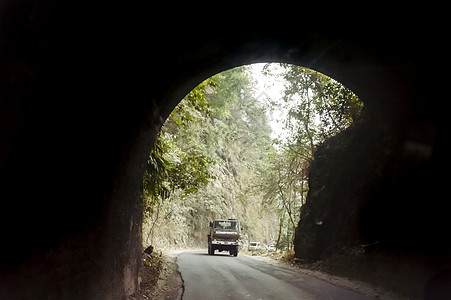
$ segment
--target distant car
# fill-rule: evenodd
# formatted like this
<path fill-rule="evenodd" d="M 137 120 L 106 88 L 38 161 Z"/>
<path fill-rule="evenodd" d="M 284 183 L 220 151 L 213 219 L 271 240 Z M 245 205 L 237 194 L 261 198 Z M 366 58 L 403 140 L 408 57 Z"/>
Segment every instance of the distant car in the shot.
<path fill-rule="evenodd" d="M 277 250 L 276 249 L 275 245 L 271 245 L 267 247 L 267 251 L 269 252 L 273 252 Z"/>
<path fill-rule="evenodd" d="M 255 251 L 260 250 L 260 242 L 250 242 L 249 246 L 248 247 L 248 251 Z"/>

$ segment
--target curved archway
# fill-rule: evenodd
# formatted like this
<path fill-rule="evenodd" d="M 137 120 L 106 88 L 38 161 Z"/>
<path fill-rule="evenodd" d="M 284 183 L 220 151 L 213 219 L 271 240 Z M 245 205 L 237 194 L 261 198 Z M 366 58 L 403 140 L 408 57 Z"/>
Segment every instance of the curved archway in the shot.
<path fill-rule="evenodd" d="M 180 99 L 205 78 L 226 69 L 245 64 L 273 61 L 286 62 L 315 69 L 341 82 L 357 93 L 378 118 L 398 129 L 411 128 L 405 136 L 418 141 L 414 124 L 430 123 L 437 133 L 428 172 L 434 175 L 423 184 L 433 191 L 432 199 L 440 199 L 439 195 L 445 193 L 446 180 L 437 175 L 444 173 L 445 114 L 430 104 L 429 99 L 444 97 L 444 92 L 430 87 L 444 82 L 447 70 L 438 68 L 446 58 L 445 53 L 430 46 L 435 44 L 435 35 L 428 38 L 429 43 L 418 44 L 416 34 L 408 34 L 400 41 L 399 31 L 385 30 L 377 34 L 360 35 L 362 31 L 301 30 L 296 26 L 282 29 L 274 24 L 259 27 L 243 25 L 241 32 L 220 31 L 204 33 L 200 42 L 191 43 L 190 38 L 200 27 L 188 21 L 172 34 L 157 32 L 162 26 L 155 24 L 153 34 L 149 34 L 147 9 L 137 12 L 135 7 L 112 8 L 112 14 L 98 13 L 99 20 L 86 15 L 91 9 L 80 14 L 69 7 L 45 1 L 23 3 L 7 2 L 1 6 L 0 97 L 1 130 L 0 172 L 2 211 L 2 236 L 7 242 L 1 256 L 2 273 L 0 279 L 8 289 L 3 294 L 26 298 L 120 298 L 136 289 L 140 247 L 140 225 L 141 219 L 140 190 L 145 161 L 161 125 Z M 92 195 L 100 184 L 104 198 Z M 429 213 L 437 213 L 443 207 L 439 205 Z M 446 210 L 442 210 L 438 219 L 442 220 Z M 105 12 L 105 7 L 98 5 L 99 12 Z M 24 170 L 33 170 L 32 177 Z M 447 223 L 435 223 L 448 228 Z M 431 32 L 442 34 L 434 28 Z M 432 71 L 424 70 L 432 65 Z"/>
<path fill-rule="evenodd" d="M 313 68 L 341 82 L 359 94 L 371 112 L 370 117 L 373 121 L 378 123 L 378 127 L 393 128 L 397 136 L 402 135 L 402 130 L 411 126 L 415 127 L 418 119 L 422 119 L 434 128 L 440 126 L 434 119 L 435 112 L 431 109 L 417 110 L 419 104 L 426 100 L 424 89 L 414 84 L 425 77 L 420 70 L 413 70 L 408 62 L 400 60 L 395 65 L 383 57 L 375 61 L 372 51 L 366 51 L 365 47 L 352 42 L 346 42 L 326 39 L 314 40 L 310 45 L 307 41 L 301 47 L 279 42 L 255 40 L 240 45 L 226 56 L 220 56 L 215 59 L 198 60 L 194 62 L 188 61 L 185 66 L 180 66 L 184 71 L 177 76 L 168 86 L 167 92 L 163 95 L 160 103 L 164 103 L 159 115 L 160 120 L 153 130 L 155 136 L 163 121 L 182 97 L 204 79 L 223 70 L 248 63 L 275 61 L 292 63 Z M 434 138 L 427 133 L 424 139 L 433 138 L 426 143 L 433 143 Z M 395 205 L 395 211 L 400 212 L 403 207 Z M 220 47 L 211 47 L 216 50 L 220 53 Z M 147 145 L 151 145 L 153 139 L 149 139 Z M 136 149 L 143 149 L 142 143 Z M 402 189 L 406 188 L 404 181 Z M 414 215 L 419 215 L 417 210 Z M 141 161 L 145 158 L 143 154 Z M 395 219 L 391 221 L 397 223 Z"/>
<path fill-rule="evenodd" d="M 292 238 L 299 219 L 300 207 L 304 203 L 308 188 L 307 175 L 316 147 L 329 137 L 339 134 L 363 116 L 363 104 L 353 92 L 334 80 L 314 70 L 287 64 L 271 64 L 259 65 L 252 64 L 227 70 L 207 79 L 190 92 L 174 110 L 164 124 L 148 161 L 144 182 L 145 227 L 143 231 L 143 244 L 161 248 L 191 244 L 201 248 L 204 246 L 205 226 L 212 218 L 236 217 L 248 229 L 247 234 L 268 245 L 280 240 L 282 226 L 291 232 L 284 240 L 292 251 Z M 263 236 L 260 226 L 264 226 L 270 232 L 278 231 L 278 237 Z M 276 88 L 268 89 L 268 85 L 276 82 Z M 279 114 L 277 123 L 272 116 L 274 113 Z M 281 168 L 290 168 L 286 173 Z M 187 211 L 195 212 L 195 217 Z M 280 249 L 278 241 L 275 248 Z M 281 223 L 285 217 L 287 223 Z"/>

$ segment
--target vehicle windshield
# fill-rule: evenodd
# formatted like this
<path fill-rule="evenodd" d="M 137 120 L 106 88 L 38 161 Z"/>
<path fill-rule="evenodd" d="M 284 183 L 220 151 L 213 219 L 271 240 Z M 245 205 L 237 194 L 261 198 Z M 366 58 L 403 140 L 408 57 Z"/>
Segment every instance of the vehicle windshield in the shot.
<path fill-rule="evenodd" d="M 226 220 L 223 220 L 219 221 L 214 221 L 214 228 L 217 229 L 225 231 L 238 231 L 239 229 L 239 223 L 238 221 Z"/>

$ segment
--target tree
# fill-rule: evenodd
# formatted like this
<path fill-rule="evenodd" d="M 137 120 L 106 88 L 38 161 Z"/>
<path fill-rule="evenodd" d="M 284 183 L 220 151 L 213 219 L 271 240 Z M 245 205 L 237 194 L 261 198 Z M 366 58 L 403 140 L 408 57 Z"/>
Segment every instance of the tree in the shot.
<path fill-rule="evenodd" d="M 211 117 L 210 107 L 205 96 L 207 87 L 216 87 L 215 79 L 209 78 L 192 90 L 176 108 L 165 123 L 150 153 L 143 180 L 143 196 L 144 218 L 151 224 L 147 234 L 148 238 L 153 234 L 155 225 L 159 221 L 161 211 L 166 201 L 169 201 L 174 194 L 184 197 L 197 192 L 199 188 L 206 185 L 212 177 L 210 167 L 215 161 L 204 153 L 202 147 L 191 140 L 192 143 L 181 143 L 175 136 L 185 136 L 189 133 L 190 124 L 194 124 L 199 121 Z"/>
<path fill-rule="evenodd" d="M 282 228 L 285 214 L 289 222 L 286 226 L 288 239 L 291 231 L 291 241 L 294 237 L 295 227 L 299 220 L 301 210 L 306 198 L 308 187 L 307 183 L 309 167 L 314 158 L 315 145 L 345 129 L 356 119 L 360 116 L 363 104 L 354 93 L 336 81 L 323 74 L 309 69 L 287 64 L 278 64 L 284 70 L 281 75 L 272 75 L 284 77 L 285 83 L 285 88 L 283 97 L 285 108 L 288 112 L 284 130 L 290 131 L 291 135 L 287 140 L 280 142 L 279 152 L 270 154 L 269 161 L 270 168 L 261 177 L 261 187 L 264 192 L 266 205 L 275 206 L 281 214 L 279 231 L 278 244 L 281 240 Z M 264 69 L 264 74 L 271 74 L 272 65 L 268 64 Z M 290 239 L 286 245 L 290 250 Z M 273 103 L 269 105 L 278 105 Z"/>
<path fill-rule="evenodd" d="M 308 190 L 308 173 L 310 164 L 314 158 L 315 145 L 325 138 L 345 128 L 357 117 L 361 107 L 355 95 L 335 81 L 321 74 L 308 69 L 282 64 L 285 83 L 284 104 L 289 113 L 284 128 L 292 132 L 286 141 L 272 141 L 267 112 L 272 110 L 271 104 L 267 105 L 255 98 L 252 82 L 246 67 L 239 67 L 226 71 L 206 80 L 187 95 L 174 110 L 164 125 L 150 155 L 144 180 L 143 204 L 146 212 L 143 233 L 146 242 L 152 242 L 154 246 L 181 245 L 203 245 L 210 220 L 217 218 L 238 218 L 244 228 L 244 241 L 253 240 L 268 244 L 277 242 L 277 247 L 292 248 L 292 240 Z"/>
<path fill-rule="evenodd" d="M 271 148 L 270 127 L 267 122 L 265 107 L 253 98 L 252 86 L 245 67 L 240 67 L 219 74 L 198 86 L 183 99 L 173 112 L 164 125 L 154 149 L 150 154 L 148 170 L 145 177 L 145 198 L 147 194 L 153 197 L 146 200 L 146 204 L 152 204 L 146 216 L 143 236 L 150 242 L 159 245 L 181 243 L 202 245 L 205 238 L 210 219 L 235 217 L 240 220 L 248 237 L 270 243 L 276 235 L 272 230 L 272 220 L 277 217 L 274 212 L 263 210 L 261 204 L 261 191 L 252 188 L 258 173 L 262 173 L 266 168 L 265 153 Z M 160 190 L 165 193 L 154 192 Z"/>
<path fill-rule="evenodd" d="M 363 107 L 363 103 L 352 91 L 333 79 L 316 71 L 310 69 L 287 64 L 279 64 L 285 71 L 283 74 L 286 84 L 284 94 L 284 99 L 287 105 L 289 112 L 289 121 L 287 125 L 292 131 L 296 140 L 301 141 L 307 140 L 311 148 L 314 149 L 314 144 L 323 141 L 328 137 L 342 131 L 361 115 Z"/>

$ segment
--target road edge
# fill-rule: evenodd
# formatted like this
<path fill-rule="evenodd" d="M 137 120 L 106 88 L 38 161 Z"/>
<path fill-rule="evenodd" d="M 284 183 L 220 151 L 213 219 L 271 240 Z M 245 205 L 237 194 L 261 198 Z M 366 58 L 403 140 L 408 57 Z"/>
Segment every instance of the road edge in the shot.
<path fill-rule="evenodd" d="M 176 298 L 182 300 L 185 290 L 185 282 L 181 273 L 179 269 L 178 262 L 177 264 L 178 255 L 177 255 L 174 262 L 176 266 L 176 272 L 178 275 L 182 283 L 181 286 L 181 293 L 180 298 Z"/>
<path fill-rule="evenodd" d="M 166 259 L 166 268 L 171 271 L 163 278 L 160 278 L 156 293 L 158 296 L 157 300 L 174 299 L 182 299 L 184 294 L 185 286 L 184 281 L 178 266 L 177 262 L 178 254 L 180 253 L 174 252 L 165 252 L 164 255 Z"/>
<path fill-rule="evenodd" d="M 268 256 L 243 255 L 255 260 L 265 262 L 272 265 L 283 268 L 298 272 L 299 273 L 311 276 L 330 283 L 337 286 L 347 289 L 372 298 L 383 300 L 407 300 L 408 298 L 398 295 L 393 292 L 378 286 L 376 286 L 366 282 L 353 279 L 330 274 L 322 271 L 304 268 L 295 264 L 274 259 Z"/>

